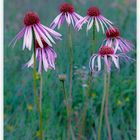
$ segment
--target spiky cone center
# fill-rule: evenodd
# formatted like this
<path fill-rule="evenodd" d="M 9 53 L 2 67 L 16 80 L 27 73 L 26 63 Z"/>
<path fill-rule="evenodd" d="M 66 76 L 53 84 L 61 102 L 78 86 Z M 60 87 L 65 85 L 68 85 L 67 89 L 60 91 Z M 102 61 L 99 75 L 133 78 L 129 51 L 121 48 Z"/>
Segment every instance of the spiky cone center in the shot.
<path fill-rule="evenodd" d="M 100 15 L 100 11 L 99 8 L 92 6 L 94 7 L 90 7 L 87 11 L 87 15 L 92 17 L 93 15 L 95 17 Z"/>
<path fill-rule="evenodd" d="M 67 3 L 63 3 L 60 7 L 60 12 L 63 13 L 68 13 L 66 12 L 70 13 L 70 14 L 74 12 L 74 8 L 72 4 Z"/>
<path fill-rule="evenodd" d="M 114 49 L 112 47 L 106 46 L 102 46 L 99 50 L 99 52 L 98 53 L 102 56 L 106 55 L 110 55 L 114 54 Z"/>
<path fill-rule="evenodd" d="M 44 41 L 45 40 L 41 38 L 41 42 L 42 42 L 44 48 L 47 48 L 48 46 L 48 44 Z M 37 48 L 41 48 L 36 39 L 35 41 L 35 47 Z"/>
<path fill-rule="evenodd" d="M 120 36 L 120 32 L 118 28 L 109 28 L 106 32 L 106 37 L 109 38 L 116 38 Z"/>
<path fill-rule="evenodd" d="M 26 13 L 24 17 L 24 25 L 26 26 L 35 25 L 33 24 L 38 24 L 40 21 L 40 19 L 37 13 L 30 11 Z"/>

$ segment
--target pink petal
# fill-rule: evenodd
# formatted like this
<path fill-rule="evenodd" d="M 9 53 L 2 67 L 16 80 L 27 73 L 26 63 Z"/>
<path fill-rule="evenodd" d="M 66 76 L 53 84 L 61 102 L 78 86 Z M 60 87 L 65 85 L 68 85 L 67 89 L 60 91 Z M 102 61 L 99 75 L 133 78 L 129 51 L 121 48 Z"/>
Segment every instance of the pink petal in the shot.
<path fill-rule="evenodd" d="M 40 47 L 43 48 L 43 46 L 40 35 L 39 34 L 34 25 L 33 27 L 36 39 Z"/>

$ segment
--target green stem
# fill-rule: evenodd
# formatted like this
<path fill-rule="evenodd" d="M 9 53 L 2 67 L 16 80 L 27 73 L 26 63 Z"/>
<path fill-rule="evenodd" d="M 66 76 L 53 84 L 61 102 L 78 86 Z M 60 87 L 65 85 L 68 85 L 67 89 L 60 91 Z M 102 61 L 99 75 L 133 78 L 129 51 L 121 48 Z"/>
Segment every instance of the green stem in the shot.
<path fill-rule="evenodd" d="M 103 94 L 101 108 L 100 117 L 98 131 L 98 140 L 102 139 L 101 138 L 101 131 L 102 125 L 103 115 L 105 103 L 105 101 L 107 90 L 107 69 L 105 65 L 104 78 L 104 94 Z"/>
<path fill-rule="evenodd" d="M 40 136 L 41 140 L 43 139 L 43 122 L 42 109 L 42 95 L 43 81 L 43 77 L 41 73 L 40 78 L 40 93 L 39 97 L 41 98 L 39 98 L 40 100 L 39 104 L 40 102 L 40 115 L 39 113 L 40 117 L 39 115 L 40 121 Z"/>
<path fill-rule="evenodd" d="M 89 100 L 88 100 L 90 92 L 91 84 L 92 77 L 90 73 L 88 80 L 88 84 L 86 96 L 86 101 L 85 102 L 84 109 L 83 110 L 85 111 L 83 111 L 81 124 L 79 129 L 79 133 L 78 140 L 81 140 L 82 137 L 80 136 L 84 135 L 84 131 L 83 133 L 85 126 L 85 121 L 87 109 L 88 103 Z"/>
<path fill-rule="evenodd" d="M 32 30 L 33 34 L 33 38 L 34 50 L 34 63 L 33 76 L 33 83 L 34 95 L 36 103 L 39 116 L 39 118 L 42 118 L 41 115 L 42 117 L 42 114 L 40 110 L 40 105 L 38 96 L 37 91 L 36 78 L 36 72 L 37 74 L 36 69 L 36 54 L 35 41 L 35 34 L 33 28 Z M 41 134 L 42 126 L 41 119 L 39 119 L 39 130 L 40 134 Z M 43 139 L 42 135 L 40 135 L 40 140 L 42 140 Z"/>
<path fill-rule="evenodd" d="M 71 29 L 69 25 L 68 30 L 69 30 L 68 33 L 69 47 L 69 51 L 70 55 L 69 60 L 70 58 L 70 82 L 69 87 L 70 85 L 69 90 L 69 99 L 68 106 L 69 110 L 68 123 L 68 140 L 70 140 L 70 135 L 71 121 L 71 113 L 72 99 L 72 90 L 73 86 L 72 88 L 73 84 L 73 55 L 72 40 Z"/>
<path fill-rule="evenodd" d="M 62 81 L 63 90 L 64 94 L 64 97 L 66 105 L 67 115 L 68 120 L 67 123 L 67 127 L 68 129 L 67 134 L 68 140 L 70 139 L 70 128 L 71 124 L 70 119 L 70 112 L 71 110 L 70 105 L 67 98 L 67 95 L 65 87 L 65 83 L 66 82 Z"/>
<path fill-rule="evenodd" d="M 62 81 L 63 90 L 64 94 L 64 97 L 66 104 L 67 116 L 69 116 L 68 103 L 67 99 L 67 95 L 65 87 L 65 83 L 66 82 Z"/>
<path fill-rule="evenodd" d="M 70 98 L 72 98 L 72 93 L 73 79 L 73 54 L 72 41 L 71 28 L 69 27 L 68 26 L 69 30 L 69 34 L 68 32 L 69 38 L 68 36 L 69 40 L 69 45 L 70 59 L 69 57 L 70 61 L 70 87 L 69 91 L 70 95 Z"/>
<path fill-rule="evenodd" d="M 96 27 L 95 29 L 96 25 L 95 27 L 95 22 L 94 20 L 93 27 L 93 44 L 96 43 L 95 41 L 96 37 L 95 39 L 96 31 Z M 93 45 L 93 47 L 94 47 L 94 46 Z"/>
<path fill-rule="evenodd" d="M 90 50 L 90 54 L 91 56 L 94 52 L 95 54 L 96 42 L 96 30 L 95 21 L 93 24 L 93 30 L 92 41 L 91 45 L 92 43 Z"/>
<path fill-rule="evenodd" d="M 110 72 L 108 72 L 107 75 L 107 83 L 106 94 L 106 98 L 105 111 L 106 124 L 108 132 L 108 140 L 112 140 L 111 131 L 109 122 L 108 111 L 108 102 L 109 92 L 110 78 Z"/>

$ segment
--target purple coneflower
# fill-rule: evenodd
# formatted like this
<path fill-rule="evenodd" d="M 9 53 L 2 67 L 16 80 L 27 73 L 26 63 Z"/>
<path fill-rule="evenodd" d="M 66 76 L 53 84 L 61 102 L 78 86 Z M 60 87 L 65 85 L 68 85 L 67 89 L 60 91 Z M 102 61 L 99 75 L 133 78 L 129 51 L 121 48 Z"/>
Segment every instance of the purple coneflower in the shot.
<path fill-rule="evenodd" d="M 39 62 L 38 67 L 38 71 L 41 75 L 43 69 L 43 67 L 42 69 L 43 65 L 45 70 L 47 73 L 48 69 L 55 69 L 55 60 L 57 56 L 57 55 L 54 50 L 50 47 L 49 46 L 44 40 L 44 39 L 41 38 L 42 44 L 43 44 L 43 48 L 42 49 L 37 40 L 35 41 L 36 53 L 36 58 L 38 61 Z M 25 66 L 30 67 L 34 67 L 34 54 L 32 54 L 32 56 L 30 60 L 29 60 Z"/>
<path fill-rule="evenodd" d="M 75 27 L 75 28 L 79 30 L 82 29 L 83 24 L 87 23 L 87 31 L 90 30 L 93 25 L 95 25 L 98 33 L 100 29 L 100 25 L 104 34 L 105 32 L 104 26 L 105 27 L 106 27 L 107 30 L 109 25 L 109 27 L 112 27 L 113 23 L 109 20 L 107 19 L 103 16 L 101 14 L 100 10 L 96 7 L 92 6 L 94 7 L 90 7 L 87 11 L 87 16 L 86 16 L 78 21 Z"/>
<path fill-rule="evenodd" d="M 97 60 L 97 70 L 100 71 L 101 69 L 101 60 L 103 59 L 106 66 L 107 66 L 107 70 L 110 71 L 112 61 L 114 63 L 117 69 L 119 69 L 119 55 L 116 54 L 114 49 L 112 47 L 106 46 L 101 46 L 101 47 L 98 52 L 98 54 L 93 54 L 91 58 L 90 59 L 89 66 L 91 71 L 94 72 L 96 71 L 96 65 L 95 60 Z"/>
<path fill-rule="evenodd" d="M 66 21 L 68 25 L 68 26 L 72 23 L 73 26 L 75 26 L 75 24 L 76 24 L 78 20 L 82 18 L 82 16 L 81 16 L 75 12 L 73 5 L 68 3 L 63 3 L 60 7 L 60 13 L 54 20 L 51 24 L 50 26 L 52 26 L 50 27 L 54 29 L 57 25 L 58 30 L 63 23 L 65 19 Z"/>
<path fill-rule="evenodd" d="M 56 43 L 55 42 L 51 36 L 52 36 L 57 39 L 61 39 L 61 34 L 60 34 L 57 32 L 45 26 L 40 23 L 40 19 L 37 13 L 31 11 L 26 13 L 23 21 L 25 26 L 16 36 L 11 42 L 10 45 L 12 42 L 15 47 L 16 42 L 24 36 L 23 47 L 22 46 L 23 50 L 25 47 L 29 49 L 30 50 L 31 50 L 33 34 L 33 32 L 35 33 L 35 37 L 37 41 L 41 48 L 43 48 L 43 44 L 41 40 L 42 37 L 44 41 L 50 46 L 52 46 L 52 43 Z"/>
<path fill-rule="evenodd" d="M 105 45 L 110 46 L 111 46 L 115 47 L 115 51 L 120 50 L 120 51 L 125 53 L 126 52 L 131 51 L 133 46 L 131 42 L 130 44 L 130 42 L 126 40 L 121 37 L 120 36 L 120 32 L 118 28 L 112 28 L 114 29 L 110 28 L 106 31 L 106 39 L 104 41 Z"/>

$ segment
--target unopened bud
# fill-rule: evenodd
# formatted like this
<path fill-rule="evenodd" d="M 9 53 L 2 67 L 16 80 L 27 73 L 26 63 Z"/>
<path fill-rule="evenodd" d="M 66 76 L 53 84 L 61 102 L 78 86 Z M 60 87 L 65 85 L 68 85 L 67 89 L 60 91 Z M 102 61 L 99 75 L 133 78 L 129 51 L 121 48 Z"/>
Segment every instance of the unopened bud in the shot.
<path fill-rule="evenodd" d="M 66 75 L 65 74 L 61 74 L 59 75 L 58 76 L 60 81 L 65 81 L 66 79 Z"/>

